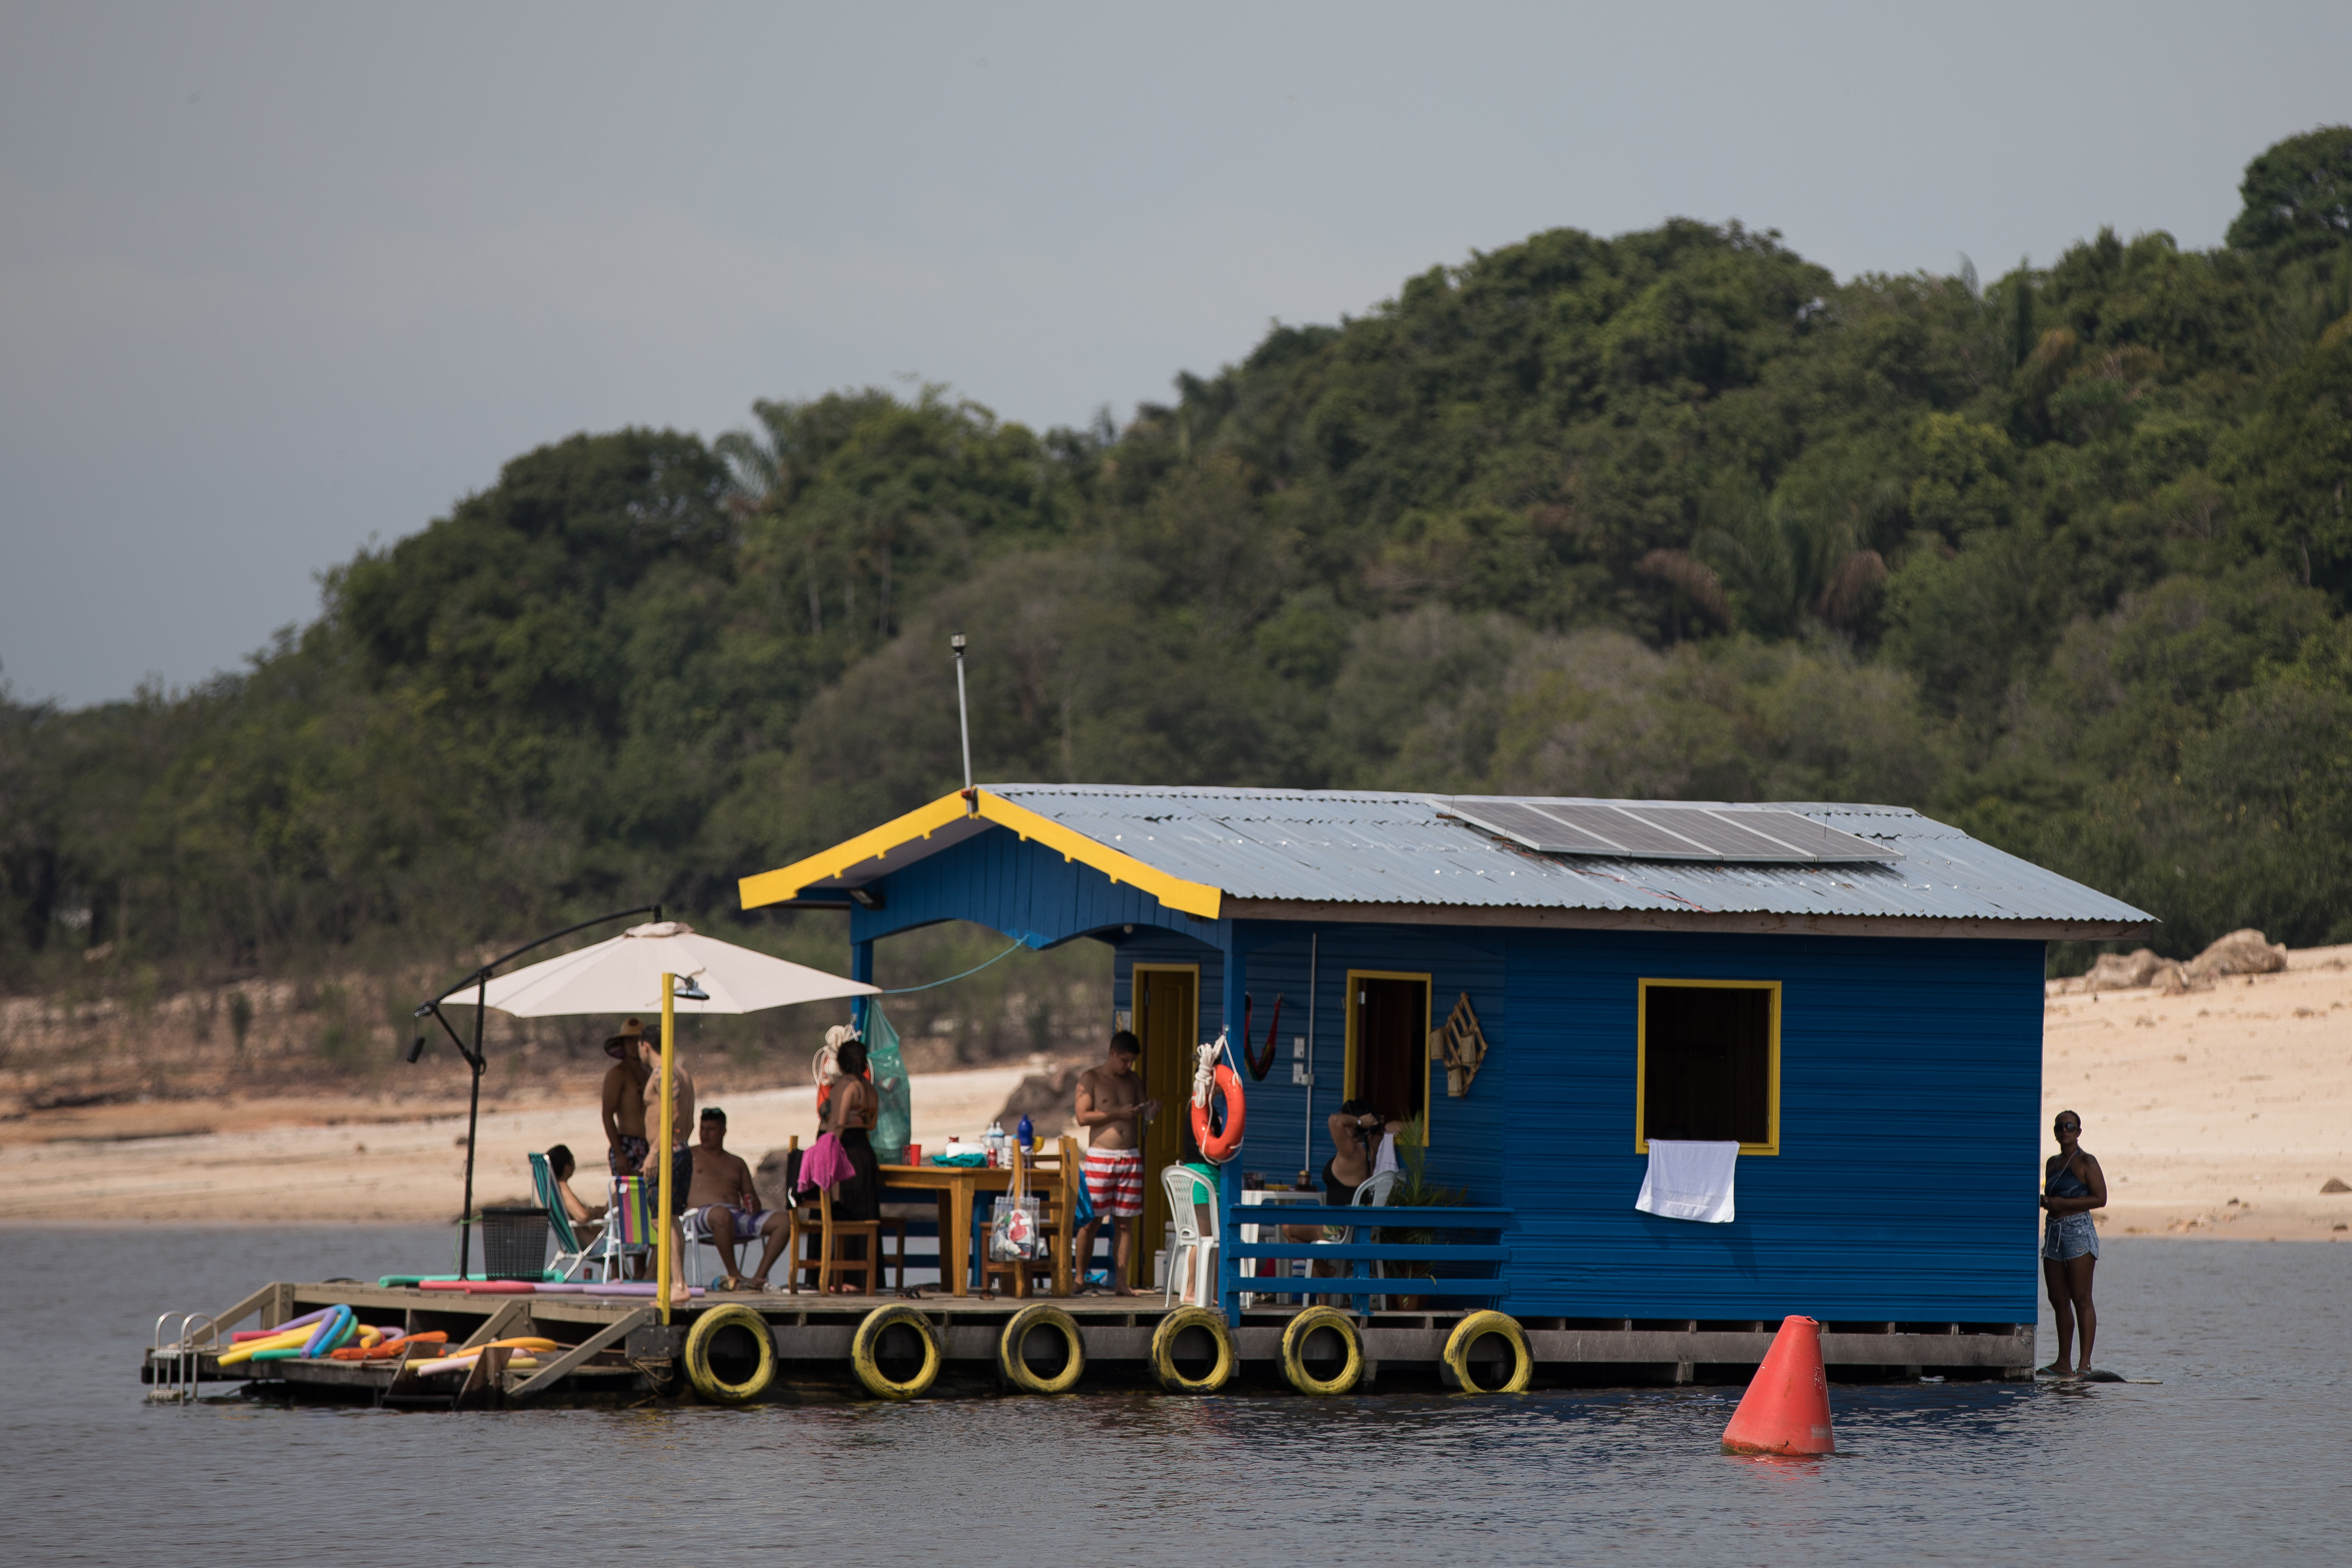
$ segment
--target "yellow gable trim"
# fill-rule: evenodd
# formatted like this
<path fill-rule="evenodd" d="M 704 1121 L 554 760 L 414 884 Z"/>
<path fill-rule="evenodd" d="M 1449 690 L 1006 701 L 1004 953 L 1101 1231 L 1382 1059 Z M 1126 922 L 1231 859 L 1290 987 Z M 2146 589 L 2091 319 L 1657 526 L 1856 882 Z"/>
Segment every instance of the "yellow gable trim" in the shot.
<path fill-rule="evenodd" d="M 1114 883 L 1126 883 L 1153 895 L 1167 907 L 1211 920 L 1217 918 L 1223 895 L 1220 889 L 1171 875 L 1059 823 L 982 789 L 979 791 L 980 815 L 1016 831 L 1024 840 L 1033 839 L 1106 874 Z"/>
<path fill-rule="evenodd" d="M 789 900 L 814 883 L 844 875 L 863 861 L 880 857 L 895 848 L 929 836 L 934 830 L 962 819 L 966 813 L 961 795 L 953 793 L 820 853 L 782 868 L 740 879 L 739 885 L 741 904 L 746 910 Z"/>
<path fill-rule="evenodd" d="M 1164 906 L 1207 919 L 1216 919 L 1222 904 L 1221 889 L 1169 874 L 1064 825 L 982 789 L 977 791 L 979 816 L 1105 873 L 1114 883 L 1126 883 L 1155 896 Z M 740 880 L 741 907 L 749 909 L 790 900 L 814 883 L 848 874 L 858 864 L 922 838 L 966 815 L 964 798 L 956 792 L 795 864 Z"/>

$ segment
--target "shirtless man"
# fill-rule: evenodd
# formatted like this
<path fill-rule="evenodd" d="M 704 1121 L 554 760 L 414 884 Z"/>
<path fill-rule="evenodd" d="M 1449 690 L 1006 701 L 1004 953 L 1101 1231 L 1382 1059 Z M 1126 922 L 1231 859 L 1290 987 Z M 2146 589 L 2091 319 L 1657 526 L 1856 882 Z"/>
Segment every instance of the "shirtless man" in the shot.
<path fill-rule="evenodd" d="M 684 1207 L 688 1211 L 699 1209 L 703 1222 L 726 1267 L 718 1288 L 728 1291 L 760 1291 L 767 1288 L 767 1277 L 789 1234 L 787 1212 L 762 1208 L 747 1162 L 723 1147 L 727 1119 L 722 1109 L 711 1106 L 699 1113 L 699 1143 L 690 1150 L 694 1174 Z M 740 1270 L 740 1249 L 754 1238 L 765 1242 L 759 1268 L 748 1276 Z"/>
<path fill-rule="evenodd" d="M 615 1063 L 604 1075 L 602 1092 L 602 1116 L 608 1145 L 608 1166 L 614 1176 L 635 1176 L 640 1170 L 648 1151 L 644 1090 L 651 1076 L 639 1059 L 638 1047 L 644 1036 L 640 1019 L 625 1019 L 622 1032 L 607 1040 L 605 1049 Z"/>
<path fill-rule="evenodd" d="M 682 1206 L 689 1194 L 694 1177 L 694 1155 L 691 1134 L 695 1125 L 695 1087 L 692 1080 L 673 1049 L 670 1199 L 673 1206 Z M 641 1112 L 650 1137 L 659 1108 L 659 1041 L 639 1035 L 636 1049 L 642 1100 Z M 659 1151 L 649 1140 L 636 1174 L 646 1177 L 651 1206 L 657 1210 L 659 1203 Z M 670 1240 L 672 1259 L 683 1258 L 683 1233 L 674 1210 L 671 1218 Z M 683 1301 L 687 1289 L 680 1274 L 672 1274 L 673 1301 Z"/>
<path fill-rule="evenodd" d="M 696 1124 L 694 1082 L 673 1049 L 672 1074 L 671 1188 L 673 1205 L 681 1203 L 693 1178 L 693 1134 Z M 640 1035 L 637 1043 L 641 1092 L 640 1116 L 649 1140 L 659 1103 L 658 1077 L 660 1056 L 658 1041 Z M 648 1143 L 638 1167 L 638 1174 L 658 1180 L 658 1150 Z"/>
<path fill-rule="evenodd" d="M 1076 1270 L 1082 1281 L 1090 1263 L 1095 1239 L 1103 1216 L 1114 1219 L 1114 1264 L 1111 1273 L 1115 1293 L 1124 1296 L 1138 1294 L 1128 1280 L 1136 1224 L 1143 1213 L 1144 1184 L 1141 1125 L 1160 1111 L 1159 1101 L 1142 1097 L 1140 1082 L 1134 1070 L 1141 1047 L 1133 1033 L 1121 1030 L 1111 1038 L 1105 1061 L 1080 1075 L 1075 1092 L 1075 1120 L 1089 1133 L 1085 1177 L 1096 1217 L 1080 1228 L 1075 1240 Z"/>

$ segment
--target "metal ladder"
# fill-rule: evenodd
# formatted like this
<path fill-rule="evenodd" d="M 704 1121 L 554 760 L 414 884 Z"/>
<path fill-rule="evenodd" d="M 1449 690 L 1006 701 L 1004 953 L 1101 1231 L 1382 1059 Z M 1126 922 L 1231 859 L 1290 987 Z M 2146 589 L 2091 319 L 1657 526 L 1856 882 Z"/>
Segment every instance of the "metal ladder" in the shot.
<path fill-rule="evenodd" d="M 151 1350 L 151 1384 L 142 1402 L 193 1404 L 197 1397 L 203 1349 L 218 1349 L 218 1326 L 211 1314 L 196 1312 L 175 1314 L 167 1311 L 157 1318 Z M 165 1326 L 176 1314 L 180 1323 L 173 1341 L 165 1341 Z M 194 1343 L 193 1334 L 198 1323 L 206 1331 L 204 1348 Z"/>

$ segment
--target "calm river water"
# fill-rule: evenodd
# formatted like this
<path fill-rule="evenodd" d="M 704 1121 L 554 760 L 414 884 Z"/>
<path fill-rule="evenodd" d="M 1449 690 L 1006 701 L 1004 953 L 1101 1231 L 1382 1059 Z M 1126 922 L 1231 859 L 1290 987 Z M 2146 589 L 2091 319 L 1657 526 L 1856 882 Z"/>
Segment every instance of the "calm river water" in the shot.
<path fill-rule="evenodd" d="M 54 1229 L 0 1230 L 0 1395 L 5 1396 L 5 1535 L 16 1562 L 162 1564 L 599 1563 L 1035 1564 L 1612 1563 L 2344 1563 L 2352 1550 L 2352 1246 L 2115 1240 L 2101 1269 L 2102 1364 L 2162 1385 L 1833 1387 L 1840 1458 L 1803 1462 L 1737 1460 L 1716 1451 L 1738 1390 L 1586 1392 L 1481 1400 L 1401 1394 L 1317 1403 L 1269 1396 L 1191 1400 L 1140 1396 L 712 1410 L 440 1415 L 269 1408 L 221 1400 L 191 1409 L 142 1406 L 135 1369 L 157 1310 L 221 1307 L 263 1281 L 446 1268 L 446 1229 L 69 1233 Z"/>

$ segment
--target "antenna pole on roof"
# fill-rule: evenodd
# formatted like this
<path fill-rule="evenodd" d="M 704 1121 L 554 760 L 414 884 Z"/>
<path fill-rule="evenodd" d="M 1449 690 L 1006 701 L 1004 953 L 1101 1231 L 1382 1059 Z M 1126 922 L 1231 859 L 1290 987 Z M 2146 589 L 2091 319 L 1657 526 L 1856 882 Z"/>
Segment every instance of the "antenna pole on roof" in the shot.
<path fill-rule="evenodd" d="M 977 793 L 973 783 L 964 664 L 967 640 L 964 634 L 957 633 L 950 637 L 951 647 L 954 651 L 964 785 L 962 791 L 968 815 L 977 811 Z"/>

